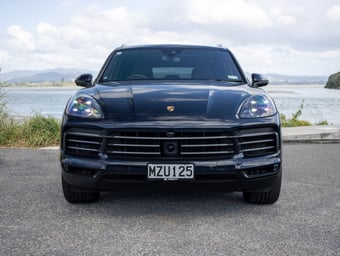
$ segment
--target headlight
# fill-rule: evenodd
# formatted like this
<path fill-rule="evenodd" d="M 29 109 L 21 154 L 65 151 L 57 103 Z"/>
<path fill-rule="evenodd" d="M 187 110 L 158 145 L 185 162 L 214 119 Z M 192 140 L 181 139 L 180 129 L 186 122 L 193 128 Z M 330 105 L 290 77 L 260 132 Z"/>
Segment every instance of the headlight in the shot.
<path fill-rule="evenodd" d="M 90 118 L 101 118 L 103 117 L 103 113 L 101 108 L 97 101 L 92 97 L 87 95 L 75 95 L 70 101 L 67 107 L 66 112 L 68 115 L 81 117 Z"/>
<path fill-rule="evenodd" d="M 247 99 L 241 106 L 239 113 L 239 117 L 242 118 L 255 118 L 271 116 L 277 113 L 277 111 L 274 103 L 271 98 L 264 95 L 254 95 Z"/>

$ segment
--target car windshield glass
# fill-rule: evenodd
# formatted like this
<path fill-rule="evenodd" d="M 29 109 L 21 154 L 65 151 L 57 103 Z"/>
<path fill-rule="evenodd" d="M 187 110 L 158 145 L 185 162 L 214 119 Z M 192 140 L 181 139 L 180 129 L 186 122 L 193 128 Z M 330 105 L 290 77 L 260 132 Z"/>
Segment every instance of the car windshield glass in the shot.
<path fill-rule="evenodd" d="M 100 78 L 100 82 L 139 80 L 212 80 L 236 82 L 245 82 L 238 68 L 229 52 L 223 49 L 177 48 L 140 48 L 119 50 L 114 52 Z"/>

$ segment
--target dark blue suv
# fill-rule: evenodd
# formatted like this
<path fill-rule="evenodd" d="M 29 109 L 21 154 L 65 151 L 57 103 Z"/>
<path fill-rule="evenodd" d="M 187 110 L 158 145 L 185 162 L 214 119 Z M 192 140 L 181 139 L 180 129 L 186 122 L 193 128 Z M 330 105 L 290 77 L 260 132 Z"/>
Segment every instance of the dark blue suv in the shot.
<path fill-rule="evenodd" d="M 248 81 L 232 53 L 227 49 L 217 47 L 182 45 L 148 45 L 142 46 L 122 47 L 115 49 L 107 59 L 94 81 L 91 74 L 83 74 L 76 79 L 76 84 L 85 88 L 78 91 L 67 103 L 62 124 L 61 147 L 62 184 L 65 198 L 71 203 L 98 201 L 101 191 L 111 190 L 123 184 L 135 186 L 142 184 L 148 186 L 158 184 L 170 186 L 211 185 L 230 191 L 241 191 L 247 202 L 264 204 L 276 202 L 279 197 L 281 185 L 281 128 L 279 115 L 274 102 L 260 87 L 267 85 L 268 81 L 258 74 L 252 74 L 252 81 Z"/>

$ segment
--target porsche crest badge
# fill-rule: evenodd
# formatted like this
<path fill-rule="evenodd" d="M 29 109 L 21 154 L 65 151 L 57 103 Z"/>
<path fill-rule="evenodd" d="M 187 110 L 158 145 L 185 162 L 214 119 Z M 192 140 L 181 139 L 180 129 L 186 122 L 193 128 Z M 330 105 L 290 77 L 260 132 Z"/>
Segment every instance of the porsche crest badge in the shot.
<path fill-rule="evenodd" d="M 175 110 L 175 106 L 170 106 L 170 105 L 166 107 L 167 111 L 169 112 L 173 112 Z"/>

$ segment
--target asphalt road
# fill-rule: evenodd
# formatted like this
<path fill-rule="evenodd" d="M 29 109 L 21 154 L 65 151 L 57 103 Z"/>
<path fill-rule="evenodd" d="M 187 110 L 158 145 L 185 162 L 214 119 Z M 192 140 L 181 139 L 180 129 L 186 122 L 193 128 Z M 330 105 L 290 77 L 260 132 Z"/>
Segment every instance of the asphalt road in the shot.
<path fill-rule="evenodd" d="M 284 144 L 284 177 L 281 197 L 276 204 L 267 206 L 250 205 L 243 202 L 241 193 L 226 193 L 199 191 L 178 192 L 160 191 L 120 191 L 113 193 L 105 193 L 98 203 L 73 205 L 65 202 L 61 190 L 58 150 L 0 149 L 0 255 L 232 255 L 340 255 L 340 144 Z"/>

